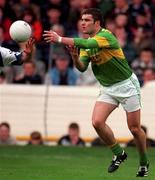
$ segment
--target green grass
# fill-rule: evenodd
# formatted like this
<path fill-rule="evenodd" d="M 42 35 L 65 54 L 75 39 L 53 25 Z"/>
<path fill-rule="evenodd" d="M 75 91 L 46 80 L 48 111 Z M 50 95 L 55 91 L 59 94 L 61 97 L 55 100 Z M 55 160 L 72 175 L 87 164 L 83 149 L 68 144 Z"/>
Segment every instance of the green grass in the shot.
<path fill-rule="evenodd" d="M 41 147 L 27 146 L 23 147 L 17 146 L 10 147 L 0 146 L 0 180 L 127 180 L 142 179 L 155 180 L 155 149 L 149 149 L 149 157 L 151 162 L 150 171 L 149 177 L 141 178 L 136 178 L 135 175 L 137 171 L 138 165 L 138 158 L 137 153 L 135 148 L 130 148 L 126 149 L 128 156 L 128 160 L 124 163 L 121 166 L 117 172 L 110 174 L 107 172 L 107 168 L 112 158 L 112 154 L 110 150 L 106 148 L 87 148 L 65 147 Z"/>

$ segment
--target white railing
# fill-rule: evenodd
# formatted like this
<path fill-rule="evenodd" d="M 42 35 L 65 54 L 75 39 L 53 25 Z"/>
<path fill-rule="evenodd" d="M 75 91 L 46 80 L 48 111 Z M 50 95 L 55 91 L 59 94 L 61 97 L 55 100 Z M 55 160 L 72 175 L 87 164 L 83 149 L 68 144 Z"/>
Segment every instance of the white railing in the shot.
<path fill-rule="evenodd" d="M 47 107 L 45 104 L 45 98 L 46 86 L 15 85 L 0 85 L 0 122 L 5 121 L 9 122 L 11 126 L 11 131 L 14 136 L 28 136 L 32 131 L 37 130 L 44 134 L 45 132 L 45 121 L 47 121 L 47 131 L 49 136 L 56 136 L 58 137 L 67 133 L 67 128 L 69 123 L 74 122 L 79 123 L 82 137 L 92 137 L 97 136 L 92 126 L 91 119 L 94 104 L 98 94 L 98 87 L 83 87 L 50 86 L 49 90 L 48 101 Z M 143 106 L 142 113 L 142 123 L 148 127 L 148 132 L 150 137 L 155 137 L 155 112 L 154 108 L 155 104 L 155 84 L 149 84 L 142 89 L 142 102 Z M 109 118 L 108 123 L 114 131 L 116 137 L 120 138 L 125 137 L 132 137 L 127 127 L 125 113 L 120 106 L 117 110 L 113 112 Z M 44 112 L 47 112 L 46 116 L 45 116 Z"/>

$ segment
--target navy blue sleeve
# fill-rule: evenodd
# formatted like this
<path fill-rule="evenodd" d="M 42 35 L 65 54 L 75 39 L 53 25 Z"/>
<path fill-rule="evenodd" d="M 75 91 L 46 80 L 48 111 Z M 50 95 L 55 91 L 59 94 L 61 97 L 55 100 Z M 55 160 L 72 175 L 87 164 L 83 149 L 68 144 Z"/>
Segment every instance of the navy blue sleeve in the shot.
<path fill-rule="evenodd" d="M 14 53 L 15 57 L 16 57 L 16 61 L 14 61 L 10 64 L 15 65 L 22 65 L 23 63 L 21 59 L 22 57 L 22 52 L 20 53 Z"/>

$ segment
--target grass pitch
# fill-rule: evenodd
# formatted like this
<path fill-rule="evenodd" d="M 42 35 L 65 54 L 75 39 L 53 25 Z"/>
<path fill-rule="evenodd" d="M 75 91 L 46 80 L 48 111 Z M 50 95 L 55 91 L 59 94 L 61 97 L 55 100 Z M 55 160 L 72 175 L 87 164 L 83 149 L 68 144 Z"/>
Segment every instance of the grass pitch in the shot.
<path fill-rule="evenodd" d="M 149 149 L 150 168 L 150 172 L 148 177 L 140 178 L 134 177 L 137 171 L 138 165 L 138 157 L 137 152 L 135 148 L 127 148 L 126 151 L 128 154 L 128 160 L 120 166 L 119 170 L 114 173 L 110 174 L 106 171 L 112 158 L 112 152 L 107 148 L 88 148 L 66 147 L 51 147 L 41 146 L 43 147 L 25 146 L 26 147 L 16 146 L 10 147 L 0 146 L 0 180 L 131 180 L 140 179 L 155 180 L 155 149 Z"/>

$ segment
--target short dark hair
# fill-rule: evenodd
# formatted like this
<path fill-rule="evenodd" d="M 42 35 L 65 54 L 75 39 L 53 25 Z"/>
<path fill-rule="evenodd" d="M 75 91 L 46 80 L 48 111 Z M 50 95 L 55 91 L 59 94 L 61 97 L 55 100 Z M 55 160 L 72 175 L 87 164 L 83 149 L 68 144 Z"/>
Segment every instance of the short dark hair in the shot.
<path fill-rule="evenodd" d="M 141 49 L 141 52 L 145 51 L 150 52 L 152 52 L 152 48 L 148 47 L 145 47 Z"/>
<path fill-rule="evenodd" d="M 101 12 L 100 9 L 94 8 L 88 8 L 90 9 L 86 9 L 82 11 L 81 16 L 85 14 L 89 14 L 92 15 L 92 16 L 94 20 L 94 22 L 99 21 L 100 21 L 100 24 L 102 27 L 103 23 L 103 17 Z"/>
<path fill-rule="evenodd" d="M 1 122 L 0 124 L 0 128 L 3 126 L 7 127 L 10 131 L 10 127 L 9 123 L 5 122 Z"/>
<path fill-rule="evenodd" d="M 31 139 L 36 140 L 40 140 L 38 139 L 42 140 L 42 136 L 40 132 L 36 131 L 33 131 L 30 135 Z"/>
<path fill-rule="evenodd" d="M 74 129 L 79 129 L 79 125 L 76 123 L 71 123 L 69 126 L 69 128 Z"/>

